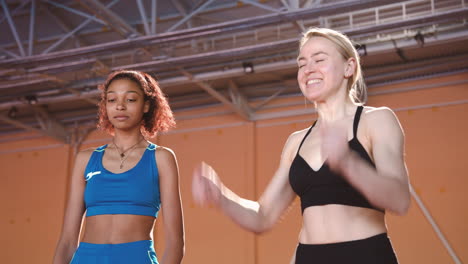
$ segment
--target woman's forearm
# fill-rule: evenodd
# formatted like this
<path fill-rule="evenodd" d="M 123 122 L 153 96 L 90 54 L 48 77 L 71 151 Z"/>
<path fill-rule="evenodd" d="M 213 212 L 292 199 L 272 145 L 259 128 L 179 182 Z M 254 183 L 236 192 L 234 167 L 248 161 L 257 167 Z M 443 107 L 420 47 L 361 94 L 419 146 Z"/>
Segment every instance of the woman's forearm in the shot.
<path fill-rule="evenodd" d="M 184 255 L 185 249 L 183 240 L 177 241 L 170 240 L 166 240 L 165 249 L 163 255 L 161 259 L 161 264 L 180 264 Z"/>
<path fill-rule="evenodd" d="M 269 229 L 270 225 L 267 223 L 266 218 L 263 214 L 259 202 L 246 199 L 239 196 L 227 188 L 223 186 L 222 196 L 220 204 L 221 209 L 224 213 L 230 217 L 232 221 L 244 228 L 252 232 L 261 233 Z"/>
<path fill-rule="evenodd" d="M 388 175 L 384 175 L 368 164 L 361 158 L 356 153 L 350 152 L 343 164 L 341 171 L 345 176 L 346 179 L 356 188 L 374 205 L 380 208 L 387 209 L 399 215 L 404 215 L 407 211 L 409 207 L 410 199 L 409 187 L 407 182 L 403 182 L 400 177 L 393 177 Z"/>
<path fill-rule="evenodd" d="M 53 260 L 52 264 L 66 264 L 70 263 L 71 260 L 74 253 L 76 249 L 76 244 L 71 243 L 59 242 L 57 246 L 55 254 Z"/>

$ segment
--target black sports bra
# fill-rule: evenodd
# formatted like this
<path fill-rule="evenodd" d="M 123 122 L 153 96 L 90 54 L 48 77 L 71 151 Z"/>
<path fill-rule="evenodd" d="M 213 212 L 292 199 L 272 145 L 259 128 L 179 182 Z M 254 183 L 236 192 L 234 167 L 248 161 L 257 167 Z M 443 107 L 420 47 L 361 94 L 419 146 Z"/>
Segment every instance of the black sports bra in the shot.
<path fill-rule="evenodd" d="M 316 121 L 308 131 L 301 142 L 296 155 L 291 165 L 289 173 L 289 181 L 294 191 L 301 198 L 301 205 L 302 213 L 307 207 L 331 204 L 339 204 L 373 209 L 384 212 L 382 210 L 371 205 L 366 198 L 338 174 L 331 171 L 328 165 L 325 162 L 318 171 L 313 170 L 305 160 L 300 156 L 299 151 L 302 145 L 316 123 Z M 363 108 L 363 106 L 358 106 L 356 112 L 353 125 L 353 137 L 349 142 L 349 148 L 356 152 L 365 160 L 375 168 L 375 165 L 364 148 L 356 137 L 358 125 Z"/>

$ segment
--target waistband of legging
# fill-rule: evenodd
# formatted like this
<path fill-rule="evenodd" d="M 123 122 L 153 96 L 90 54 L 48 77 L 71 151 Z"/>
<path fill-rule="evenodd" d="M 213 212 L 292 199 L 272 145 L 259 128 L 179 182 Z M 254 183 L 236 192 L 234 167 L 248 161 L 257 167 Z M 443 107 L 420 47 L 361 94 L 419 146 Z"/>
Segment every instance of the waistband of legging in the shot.
<path fill-rule="evenodd" d="M 151 240 L 140 240 L 142 241 L 137 241 L 125 243 L 111 244 L 99 244 L 84 242 L 80 242 L 79 247 L 84 248 L 102 249 L 113 248 L 130 248 L 153 247 L 153 241 Z"/>
<path fill-rule="evenodd" d="M 339 247 L 358 243 L 358 244 L 362 242 L 364 243 L 377 241 L 381 241 L 388 240 L 388 236 L 387 233 L 382 233 L 366 238 L 360 239 L 347 241 L 330 243 L 318 244 L 305 244 L 299 243 L 298 242 L 299 246 L 311 248 L 312 247 L 320 248 L 321 247 L 327 247 L 327 248 L 335 246 Z"/>

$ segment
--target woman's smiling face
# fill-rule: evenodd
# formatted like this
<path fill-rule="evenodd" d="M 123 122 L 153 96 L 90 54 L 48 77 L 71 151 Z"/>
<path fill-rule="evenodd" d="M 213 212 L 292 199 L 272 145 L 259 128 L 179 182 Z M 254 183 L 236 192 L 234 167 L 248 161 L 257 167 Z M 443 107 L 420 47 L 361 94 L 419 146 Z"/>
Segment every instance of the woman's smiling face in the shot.
<path fill-rule="evenodd" d="M 313 36 L 302 46 L 297 60 L 298 64 L 298 72 L 297 77 L 300 89 L 306 98 L 312 102 L 319 102 L 325 100 L 342 89 L 346 92 L 348 77 L 351 76 L 353 71 L 350 72 L 349 59 L 347 62 L 342 56 L 333 42 L 323 37 Z"/>

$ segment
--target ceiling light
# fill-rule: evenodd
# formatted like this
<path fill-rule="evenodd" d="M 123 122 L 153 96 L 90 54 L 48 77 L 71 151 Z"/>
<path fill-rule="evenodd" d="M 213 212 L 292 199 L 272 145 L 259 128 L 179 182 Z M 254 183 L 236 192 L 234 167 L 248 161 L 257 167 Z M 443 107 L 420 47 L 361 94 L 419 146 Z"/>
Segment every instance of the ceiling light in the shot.
<path fill-rule="evenodd" d="M 425 41 L 425 39 L 423 34 L 419 31 L 418 31 L 416 35 L 415 34 L 414 38 L 421 48 L 422 46 L 423 48 Z"/>
<path fill-rule="evenodd" d="M 30 105 L 34 105 L 38 103 L 37 97 L 34 95 L 27 95 L 29 96 L 25 96 L 25 98 Z"/>
<path fill-rule="evenodd" d="M 355 44 L 355 47 L 360 57 L 366 56 L 367 54 L 367 49 L 366 44 Z"/>
<path fill-rule="evenodd" d="M 242 66 L 243 66 L 244 71 L 246 74 L 250 74 L 254 72 L 254 70 L 253 63 L 249 62 L 243 62 Z"/>
<path fill-rule="evenodd" d="M 18 109 L 14 106 L 10 108 L 7 114 L 9 118 L 14 119 L 16 118 L 18 111 Z"/>

